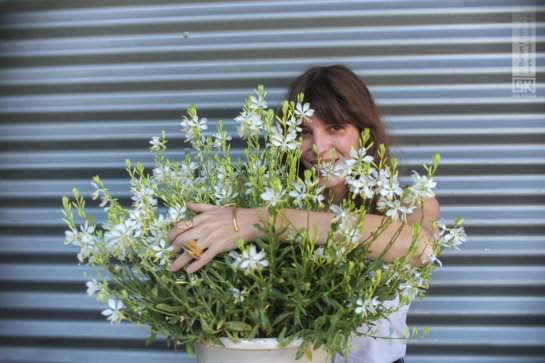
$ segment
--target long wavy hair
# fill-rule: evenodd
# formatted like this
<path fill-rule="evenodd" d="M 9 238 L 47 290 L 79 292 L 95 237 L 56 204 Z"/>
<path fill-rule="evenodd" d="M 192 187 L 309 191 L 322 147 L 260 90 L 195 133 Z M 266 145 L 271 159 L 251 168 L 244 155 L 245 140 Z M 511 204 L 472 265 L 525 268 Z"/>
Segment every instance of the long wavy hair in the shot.
<path fill-rule="evenodd" d="M 373 144 L 367 153 L 374 157 L 375 161 L 378 161 L 379 144 L 383 144 L 385 148 L 385 157 L 390 160 L 390 143 L 386 132 L 386 128 L 374 99 L 364 82 L 350 69 L 342 64 L 326 66 L 314 66 L 293 80 L 289 86 L 287 100 L 297 102 L 297 95 L 304 92 L 304 102 L 310 103 L 315 115 L 328 125 L 337 125 L 350 124 L 355 126 L 361 132 L 368 127 Z M 370 212 L 376 214 L 383 214 L 376 209 L 377 197 L 370 204 Z M 299 168 L 299 175 L 303 178 L 304 166 L 301 162 Z M 356 205 L 361 206 L 363 202 L 360 197 L 355 199 Z"/>

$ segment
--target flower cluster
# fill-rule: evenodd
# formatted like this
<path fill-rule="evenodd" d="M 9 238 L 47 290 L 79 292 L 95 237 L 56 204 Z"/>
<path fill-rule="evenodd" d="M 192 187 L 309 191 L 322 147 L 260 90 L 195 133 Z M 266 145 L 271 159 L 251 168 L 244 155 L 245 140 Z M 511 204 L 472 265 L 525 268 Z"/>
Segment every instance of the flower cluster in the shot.
<path fill-rule="evenodd" d="M 232 251 L 228 254 L 233 258 L 233 262 L 231 264 L 233 268 L 238 269 L 245 271 L 252 271 L 258 269 L 266 268 L 269 264 L 264 251 L 256 252 L 256 245 L 250 245 L 242 251 L 242 255 L 235 251 Z"/>
<path fill-rule="evenodd" d="M 73 198 L 63 197 L 63 220 L 68 225 L 64 243 L 79 247 L 78 260 L 95 268 L 97 274 L 87 281 L 87 293 L 109 306 L 103 313 L 111 323 L 130 322 L 150 325 L 152 332 L 150 343 L 160 333 L 173 345 L 185 344 L 191 355 L 192 344 L 199 340 L 219 341 L 219 337 L 252 339 L 257 336 L 275 336 L 283 343 L 299 338 L 304 340 L 299 356 L 311 345 L 324 345 L 329 352 L 347 353 L 349 337 L 363 324 L 370 324 L 389 315 L 402 305 L 423 294 L 429 285 L 430 273 L 440 262 L 437 258 L 442 248 L 458 248 L 467 238 L 460 218 L 450 229 L 443 220 L 434 224 L 432 263 L 416 268 L 410 263 L 417 253 L 415 237 L 406 256 L 389 263 L 379 259 L 370 264 L 366 258 L 371 245 L 385 228 L 393 224 L 402 229 L 408 222 L 408 216 L 422 206 L 424 199 L 433 197 L 436 183 L 432 180 L 440 157 L 434 156 L 432 165 L 424 165 L 426 176 L 413 172 L 411 185 L 404 187 L 400 185 L 395 158 L 386 159 L 383 144 L 376 155 L 369 155 L 370 136 L 369 129 L 362 132 L 359 149 L 352 149 L 348 158 L 299 174 L 301 124 L 315 113 L 302 94 L 294 101 L 282 101 L 279 113 L 268 108 L 265 89 L 260 85 L 246 100 L 239 115 L 235 119 L 238 136 L 248 144 L 243 151 L 244 160 L 233 161 L 229 136 L 220 119 L 215 133 L 207 137 L 208 120 L 199 116 L 195 105 L 189 107 L 181 122 L 185 142 L 192 146 L 193 154 L 187 153 L 181 161 L 166 158 L 167 141 L 165 132 L 151 138 L 149 150 L 156 156 L 150 175 L 141 163 L 126 162 L 126 169 L 130 178 L 130 197 L 126 206 L 114 198 L 98 176 L 93 178 L 91 197 L 106 214 L 100 224 L 85 211 L 85 200 L 78 190 L 73 189 Z M 190 219 L 195 215 L 186 207 L 189 201 L 223 205 L 233 203 L 244 208 L 267 207 L 272 218 L 255 227 L 267 231 L 267 237 L 251 241 L 238 241 L 238 249 L 219 255 L 197 273 L 188 276 L 183 270 L 174 274 L 166 267 L 177 257 L 168 242 L 168 232 L 176 221 Z M 285 208 L 332 212 L 334 216 L 326 243 L 317 247 L 312 225 L 287 235 L 274 226 Z M 332 178 L 345 178 L 349 196 L 338 205 L 327 202 L 324 187 L 319 184 L 319 173 Z M 364 240 L 364 222 L 373 200 L 386 218 L 384 223 L 371 237 Z M 417 231 L 422 222 L 415 222 L 412 228 Z"/>

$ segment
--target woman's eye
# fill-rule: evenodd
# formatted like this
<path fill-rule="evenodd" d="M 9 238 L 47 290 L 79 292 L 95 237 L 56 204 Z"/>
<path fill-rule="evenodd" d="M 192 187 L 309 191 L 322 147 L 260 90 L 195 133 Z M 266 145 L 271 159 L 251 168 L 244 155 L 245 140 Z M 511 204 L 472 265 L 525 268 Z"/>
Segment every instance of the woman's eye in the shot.
<path fill-rule="evenodd" d="M 338 131 L 344 129 L 344 126 L 338 125 L 334 125 L 333 127 L 332 125 L 330 129 L 334 131 Z"/>

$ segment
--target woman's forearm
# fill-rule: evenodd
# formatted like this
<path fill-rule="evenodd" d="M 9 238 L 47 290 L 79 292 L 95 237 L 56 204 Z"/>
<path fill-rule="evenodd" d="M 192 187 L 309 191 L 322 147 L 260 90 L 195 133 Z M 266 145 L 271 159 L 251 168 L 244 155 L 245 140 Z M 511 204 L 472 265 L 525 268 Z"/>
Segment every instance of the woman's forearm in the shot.
<path fill-rule="evenodd" d="M 287 228 L 286 232 L 281 237 L 287 238 L 288 233 L 293 233 L 302 228 L 308 229 L 312 239 L 315 239 L 317 244 L 322 245 L 326 243 L 331 224 L 335 216 L 330 212 L 319 212 L 294 209 L 283 209 L 277 216 L 275 223 L 276 230 L 283 230 Z M 397 237 L 382 257 L 388 262 L 392 261 L 397 258 L 405 256 L 409 249 L 413 238 L 412 233 L 412 226 L 408 224 L 402 225 L 402 222 L 393 222 L 371 243 L 370 248 L 369 259 L 378 259 L 388 247 L 391 240 L 397 235 Z M 416 266 L 422 265 L 433 251 L 431 246 L 429 233 L 422 228 L 416 241 L 417 249 L 416 256 L 411 263 Z M 382 224 L 385 217 L 373 214 L 369 214 L 365 216 L 362 228 L 361 239 L 363 241 L 368 240 L 371 236 Z M 266 208 L 258 208 L 258 216 L 263 220 L 268 220 L 269 216 L 268 212 Z"/>
<path fill-rule="evenodd" d="M 329 230 L 334 217 L 334 213 L 324 212 L 316 212 L 297 209 L 291 209 L 285 208 L 278 213 L 275 223 L 275 229 L 278 231 L 287 230 L 280 237 L 286 240 L 288 235 L 304 228 L 309 230 L 311 238 L 316 239 L 316 243 L 321 245 L 326 243 Z M 263 217 L 259 219 L 267 221 L 270 218 L 267 208 L 258 208 L 258 215 Z"/>

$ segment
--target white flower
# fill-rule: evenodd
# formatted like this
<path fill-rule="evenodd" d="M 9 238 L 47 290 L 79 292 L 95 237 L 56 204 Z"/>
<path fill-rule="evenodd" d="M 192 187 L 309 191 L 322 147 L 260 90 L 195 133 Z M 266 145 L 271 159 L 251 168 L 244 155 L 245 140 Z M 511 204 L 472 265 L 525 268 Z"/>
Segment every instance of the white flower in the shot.
<path fill-rule="evenodd" d="M 385 169 L 381 170 L 377 181 L 378 191 L 380 195 L 384 197 L 388 200 L 393 200 L 398 196 L 402 195 L 402 190 L 399 184 L 398 180 L 396 176 L 389 176 L 387 171 L 386 173 Z"/>
<path fill-rule="evenodd" d="M 260 90 L 255 90 L 256 96 L 250 96 L 250 109 L 254 110 L 259 109 L 264 109 L 268 106 L 266 101 L 265 100 L 265 94 L 261 92 L 258 91 Z"/>
<path fill-rule="evenodd" d="M 170 223 L 175 222 L 179 220 L 185 219 L 187 216 L 187 208 L 184 206 L 179 205 L 181 204 L 177 204 L 174 206 L 169 208 L 168 211 L 168 220 Z"/>
<path fill-rule="evenodd" d="M 295 129 L 289 129 L 288 133 L 284 136 L 281 126 L 277 125 L 272 127 L 271 144 L 277 147 L 283 151 L 295 150 L 298 148 L 297 135 Z"/>
<path fill-rule="evenodd" d="M 307 118 L 311 117 L 314 113 L 314 110 L 310 108 L 310 104 L 308 103 L 300 104 L 302 103 L 297 103 L 295 110 L 295 114 L 299 116 L 301 118 Z"/>
<path fill-rule="evenodd" d="M 189 277 L 189 282 L 190 286 L 194 287 L 199 286 L 202 282 L 203 281 L 202 278 L 199 277 L 194 274 L 191 274 Z"/>
<path fill-rule="evenodd" d="M 324 251 L 325 249 L 322 245 L 314 250 L 313 257 L 312 255 L 313 260 L 317 261 L 321 259 L 325 258 Z"/>
<path fill-rule="evenodd" d="M 171 227 L 171 223 L 172 223 L 169 218 L 165 218 L 165 216 L 161 214 L 160 214 L 155 218 L 153 219 L 149 228 L 151 236 L 155 237 L 156 240 L 167 234 Z M 141 231 L 138 232 L 141 234 Z"/>
<path fill-rule="evenodd" d="M 109 298 L 108 303 L 109 309 L 106 309 L 102 311 L 102 316 L 107 316 L 107 320 L 110 320 L 111 324 L 117 324 L 121 322 L 124 318 L 123 314 L 121 310 L 124 306 L 122 302 L 119 300 L 115 300 L 111 298 Z"/>
<path fill-rule="evenodd" d="M 310 195 L 311 198 L 313 203 L 317 204 L 319 206 L 323 206 L 323 202 L 325 199 L 322 193 L 325 188 L 326 187 L 320 186 L 319 186 L 315 193 Z"/>
<path fill-rule="evenodd" d="M 423 261 L 424 263 L 429 262 L 434 263 L 442 267 L 442 262 L 438 259 L 436 255 L 432 254 L 423 259 Z"/>
<path fill-rule="evenodd" d="M 80 225 L 80 241 L 83 240 L 86 242 L 90 242 L 88 241 L 93 239 L 92 233 L 93 234 L 95 230 L 95 226 L 91 225 L 89 225 L 87 220 L 83 223 L 85 224 Z"/>
<path fill-rule="evenodd" d="M 192 179 L 194 176 L 194 172 L 198 169 L 198 165 L 195 162 L 191 161 L 188 163 L 183 163 L 180 167 L 180 172 L 182 177 L 185 178 Z"/>
<path fill-rule="evenodd" d="M 178 177 L 177 176 L 173 169 L 167 165 L 160 165 L 158 166 L 152 170 L 153 176 L 153 180 L 158 184 L 167 184 L 173 182 L 177 182 L 174 180 Z"/>
<path fill-rule="evenodd" d="M 249 195 L 253 193 L 254 191 L 254 189 L 251 182 L 245 182 L 244 185 L 246 188 L 245 195 Z"/>
<path fill-rule="evenodd" d="M 131 186 L 131 191 L 134 195 L 130 198 L 134 201 L 133 206 L 138 209 L 148 206 L 154 207 L 157 205 L 157 201 L 151 188 L 146 186 L 142 184 L 138 184 L 132 187 Z"/>
<path fill-rule="evenodd" d="M 320 164 L 320 174 L 326 178 L 328 180 L 332 179 L 332 178 L 336 177 L 336 169 L 335 171 L 336 164 L 332 162 L 328 163 L 326 163 Z"/>
<path fill-rule="evenodd" d="M 308 200 L 313 203 L 321 205 L 325 199 L 322 193 L 324 186 L 318 186 L 315 193 L 310 193 L 310 190 L 313 186 L 311 180 L 305 180 L 303 183 L 301 180 L 297 180 L 297 183 L 293 184 L 294 190 L 289 192 L 289 196 L 294 197 L 294 204 L 300 208 L 304 207 L 304 201 Z"/>
<path fill-rule="evenodd" d="M 335 214 L 335 219 L 333 220 L 339 223 L 339 229 L 346 231 L 352 229 L 353 225 L 352 217 L 348 211 L 344 209 L 337 205 L 334 204 L 330 206 L 330 211 Z"/>
<path fill-rule="evenodd" d="M 360 298 L 357 299 L 355 313 L 363 316 L 367 316 L 369 314 L 375 314 L 377 308 L 380 304 L 380 303 L 377 297 L 374 297 L 370 300 L 365 300 L 365 301 Z"/>
<path fill-rule="evenodd" d="M 155 152 L 159 151 L 163 149 L 165 145 L 163 140 L 158 136 L 153 136 L 151 140 L 149 142 L 151 146 L 150 149 L 151 151 L 155 151 Z"/>
<path fill-rule="evenodd" d="M 358 244 L 361 240 L 361 233 L 358 228 L 352 228 L 352 229 L 345 231 L 344 232 L 344 237 L 347 242 L 351 244 Z"/>
<path fill-rule="evenodd" d="M 353 148 L 350 149 L 349 153 L 352 159 L 357 162 L 362 162 L 367 164 L 371 164 L 373 161 L 373 157 L 369 155 L 367 155 L 367 150 L 363 147 L 362 147 L 357 150 Z"/>
<path fill-rule="evenodd" d="M 399 289 L 402 296 L 407 297 L 409 300 L 413 300 L 416 296 L 418 292 L 418 289 L 410 283 L 404 283 L 406 282 L 399 284 Z"/>
<path fill-rule="evenodd" d="M 261 198 L 266 202 L 268 203 L 268 205 L 273 207 L 277 205 L 281 201 L 285 194 L 285 191 L 281 190 L 278 191 L 272 188 L 266 187 L 264 192 L 261 194 Z"/>
<path fill-rule="evenodd" d="M 342 178 L 345 178 L 350 175 L 352 171 L 352 167 L 354 166 L 355 162 L 355 160 L 351 159 L 344 159 L 343 157 L 343 159 L 334 164 L 333 172 L 334 176 Z"/>
<path fill-rule="evenodd" d="M 158 244 L 154 245 L 150 248 L 156 253 L 154 255 L 157 260 L 159 260 L 159 265 L 161 266 L 165 265 L 168 261 L 168 257 L 169 253 L 173 251 L 175 247 L 171 246 L 167 246 L 167 245 L 164 239 L 161 239 Z"/>
<path fill-rule="evenodd" d="M 108 202 L 104 195 L 105 194 L 105 190 L 97 185 L 95 182 L 91 182 L 92 185 L 94 189 L 95 189 L 91 195 L 92 199 L 94 200 L 98 199 L 101 195 L 103 196 L 101 200 L 100 207 L 101 208 L 103 208 L 107 203 Z"/>
<path fill-rule="evenodd" d="M 244 110 L 239 116 L 235 118 L 235 121 L 239 122 L 240 126 L 237 129 L 238 134 L 243 138 L 254 136 L 258 136 L 262 127 L 262 122 L 261 118 L 258 114 L 252 113 L 248 113 Z"/>
<path fill-rule="evenodd" d="M 244 298 L 240 290 L 236 288 L 230 288 L 229 290 L 233 295 L 234 299 L 236 303 L 242 303 L 244 300 Z"/>
<path fill-rule="evenodd" d="M 290 191 L 288 195 L 294 198 L 294 202 L 297 206 L 301 207 L 303 206 L 303 202 L 306 197 L 306 191 L 305 184 L 298 180 L 293 186 L 295 190 L 291 191 Z"/>
<path fill-rule="evenodd" d="M 114 226 L 111 231 L 107 231 L 104 235 L 106 246 L 110 251 L 111 253 L 117 256 L 122 260 L 124 260 L 130 252 L 132 243 L 134 242 L 136 238 L 140 236 L 141 227 L 137 221 L 128 217 L 124 222 Z"/>
<path fill-rule="evenodd" d="M 65 237 L 64 244 L 67 245 L 79 245 L 78 237 L 78 233 L 76 229 L 76 231 L 70 230 L 66 230 L 65 233 Z"/>
<path fill-rule="evenodd" d="M 407 216 L 408 216 L 413 213 L 413 211 L 417 208 L 414 206 L 407 206 L 403 204 L 401 204 L 399 208 L 400 218 L 403 221 L 407 222 Z"/>
<path fill-rule="evenodd" d="M 417 172 L 413 170 L 413 174 L 411 176 L 413 180 L 413 184 L 412 188 L 418 199 L 423 199 L 433 197 L 435 196 L 433 189 L 436 185 L 432 178 L 425 176 L 420 176 Z"/>
<path fill-rule="evenodd" d="M 435 236 L 440 245 L 446 248 L 460 249 L 458 247 L 467 241 L 467 235 L 463 227 L 457 227 L 449 228 L 447 227 L 444 218 L 438 221 L 439 234 Z"/>
<path fill-rule="evenodd" d="M 341 238 L 345 240 L 351 244 L 356 244 L 360 242 L 361 238 L 361 232 L 357 225 L 355 225 L 355 221 L 348 211 L 344 209 L 337 205 L 331 205 L 329 210 L 335 214 L 334 222 L 338 222 L 338 229 L 336 233 L 337 238 Z"/>
<path fill-rule="evenodd" d="M 302 130 L 303 129 L 299 126 L 302 124 L 302 120 L 299 118 L 291 117 L 287 120 L 286 121 L 286 126 L 287 124 L 288 128 L 293 129 L 297 132 L 301 132 Z"/>
<path fill-rule="evenodd" d="M 393 221 L 397 221 L 402 220 L 407 222 L 407 216 L 414 211 L 415 207 L 407 206 L 401 203 L 401 201 L 397 199 L 393 200 L 388 200 L 381 196 L 381 197 L 378 201 L 377 206 L 378 210 L 385 212 L 386 217 L 390 217 Z"/>
<path fill-rule="evenodd" d="M 98 291 L 99 293 L 101 289 L 101 285 L 97 282 L 96 278 L 86 282 L 87 290 L 87 294 L 91 296 L 95 295 Z"/>
<path fill-rule="evenodd" d="M 213 147 L 218 149 L 222 148 L 223 145 L 232 140 L 232 137 L 228 135 L 224 132 L 218 132 L 212 136 L 214 137 Z"/>
<path fill-rule="evenodd" d="M 201 135 L 202 131 L 206 130 L 208 126 L 207 125 L 207 119 L 203 118 L 199 119 L 198 117 L 193 117 L 189 118 L 186 116 L 184 116 L 181 122 L 182 130 L 181 130 L 185 135 L 185 142 L 190 142 L 193 146 L 201 142 Z"/>
<path fill-rule="evenodd" d="M 349 190 L 356 195 L 361 195 L 365 199 L 372 199 L 374 194 L 373 189 L 373 185 L 368 178 L 362 176 L 358 177 L 348 176 L 346 178 L 346 183 L 349 187 Z"/>
<path fill-rule="evenodd" d="M 243 250 L 241 255 L 235 251 L 231 251 L 228 255 L 234 259 L 232 263 L 233 268 L 236 268 L 247 271 L 251 271 L 256 269 L 259 270 L 270 265 L 266 258 L 266 254 L 264 251 L 256 252 L 256 246 L 253 244 Z"/>
<path fill-rule="evenodd" d="M 330 211 L 335 214 L 336 219 L 337 221 L 341 221 L 348 220 L 349 216 L 349 213 L 344 209 L 339 206 L 339 205 L 334 204 L 330 206 Z"/>
<path fill-rule="evenodd" d="M 95 226 L 89 225 L 87 219 L 80 227 L 79 231 L 75 230 L 71 230 L 65 231 L 65 245 L 71 244 L 80 247 L 80 250 L 77 256 L 79 261 L 82 262 L 96 251 L 97 238 L 94 234 Z"/>
<path fill-rule="evenodd" d="M 405 215 L 407 210 L 406 206 L 402 206 L 400 200 L 389 200 L 381 196 L 381 197 L 377 203 L 377 209 L 384 212 L 385 210 L 385 215 L 393 221 L 399 221 L 402 214 Z"/>
<path fill-rule="evenodd" d="M 228 182 L 224 180 L 219 180 L 214 187 L 214 196 L 216 199 L 217 204 L 223 204 L 231 201 L 235 199 L 238 195 L 238 193 L 234 191 L 233 186 Z"/>

